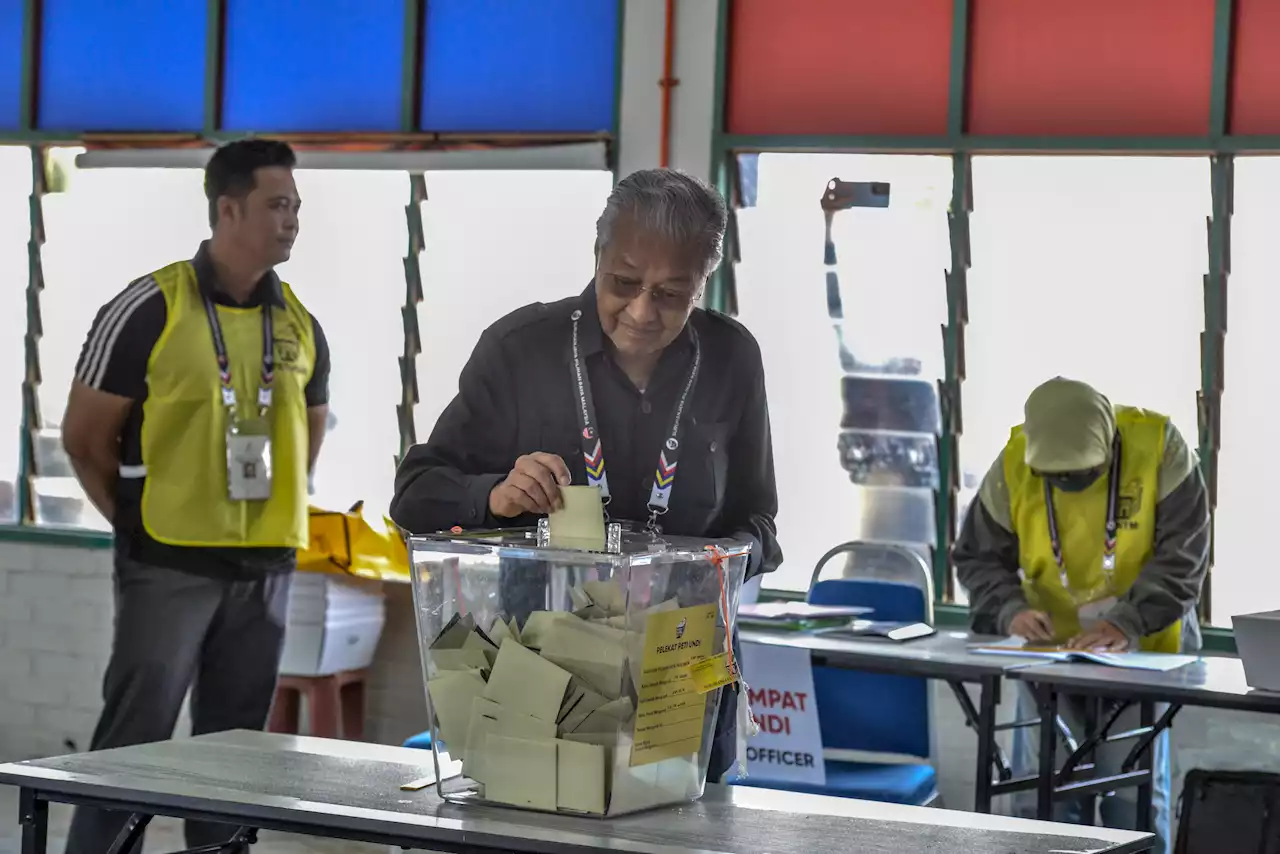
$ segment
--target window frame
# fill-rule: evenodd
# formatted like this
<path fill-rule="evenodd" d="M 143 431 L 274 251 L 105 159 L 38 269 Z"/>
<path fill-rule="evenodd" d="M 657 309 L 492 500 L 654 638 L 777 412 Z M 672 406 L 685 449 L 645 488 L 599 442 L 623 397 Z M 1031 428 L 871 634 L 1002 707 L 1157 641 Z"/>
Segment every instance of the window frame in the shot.
<path fill-rule="evenodd" d="M 1009 154 L 972 144 L 951 151 L 953 178 L 948 223 L 951 241 L 951 266 L 939 284 L 946 289 L 947 321 L 942 328 L 946 374 L 939 384 L 943 431 L 939 437 L 939 487 L 935 495 L 937 540 L 932 563 L 935 598 L 935 616 L 939 626 L 953 627 L 968 625 L 968 606 L 954 602 L 955 578 L 949 550 L 959 523 L 956 501 L 959 484 L 957 451 L 962 422 L 965 332 L 968 318 L 967 281 L 970 264 L 969 215 L 973 208 L 972 157 L 978 153 Z M 1229 269 L 1230 219 L 1234 174 L 1234 153 L 1207 151 L 1182 155 L 1209 157 L 1212 211 L 1207 223 L 1208 243 L 1204 281 L 1205 323 L 1201 338 L 1201 381 L 1198 397 L 1198 449 L 1202 471 L 1209 486 L 1211 506 L 1216 502 L 1218 414 L 1222 387 L 1222 344 L 1225 333 L 1225 295 Z M 717 183 L 731 203 L 731 219 L 742 204 L 745 189 L 739 155 L 769 152 L 849 152 L 873 150 L 879 153 L 919 154 L 922 149 L 896 147 L 892 150 L 832 139 L 826 146 L 770 140 L 767 147 L 721 133 L 716 140 Z M 733 265 L 740 259 L 736 224 L 731 224 L 725 262 L 708 291 L 710 307 L 735 314 L 738 303 Z M 1234 637 L 1231 630 L 1201 622 L 1206 652 L 1234 652 Z M 802 593 L 764 587 L 761 598 L 789 600 L 804 598 Z M 1212 559 L 1201 602 L 1202 616 L 1211 605 Z M 1065 142 L 1054 153 L 1100 154 L 1105 152 L 1066 148 Z M 1124 151 L 1134 156 L 1162 153 L 1135 146 Z M 1016 153 L 1044 153 L 1041 147 L 1027 147 Z"/>

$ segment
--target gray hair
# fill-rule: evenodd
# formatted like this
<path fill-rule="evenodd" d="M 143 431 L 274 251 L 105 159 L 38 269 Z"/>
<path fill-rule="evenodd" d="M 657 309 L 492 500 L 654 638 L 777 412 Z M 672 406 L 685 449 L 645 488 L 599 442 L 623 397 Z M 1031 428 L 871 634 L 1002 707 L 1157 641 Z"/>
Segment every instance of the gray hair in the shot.
<path fill-rule="evenodd" d="M 598 220 L 595 248 L 597 260 L 602 249 L 610 243 L 617 220 L 624 214 L 629 215 L 639 227 L 665 238 L 678 245 L 698 248 L 704 261 L 704 275 L 709 276 L 719 265 L 723 256 L 723 243 L 727 225 L 727 207 L 720 194 L 704 182 L 688 174 L 670 169 L 656 168 L 634 172 L 623 179 L 614 187 Z"/>

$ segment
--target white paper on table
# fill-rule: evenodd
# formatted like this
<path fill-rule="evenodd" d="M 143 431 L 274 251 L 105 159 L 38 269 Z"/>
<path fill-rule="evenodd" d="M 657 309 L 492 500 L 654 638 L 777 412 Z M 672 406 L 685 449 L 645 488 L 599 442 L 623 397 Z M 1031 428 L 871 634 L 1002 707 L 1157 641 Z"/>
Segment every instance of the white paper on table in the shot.
<path fill-rule="evenodd" d="M 1114 653 L 1080 650 L 1023 648 L 1028 642 L 1020 637 L 1012 636 L 996 642 L 970 645 L 970 650 L 977 653 L 1041 659 L 1046 661 L 1092 663 L 1124 669 L 1166 672 L 1180 668 L 1198 660 L 1195 655 L 1143 652 L 1139 651 Z"/>

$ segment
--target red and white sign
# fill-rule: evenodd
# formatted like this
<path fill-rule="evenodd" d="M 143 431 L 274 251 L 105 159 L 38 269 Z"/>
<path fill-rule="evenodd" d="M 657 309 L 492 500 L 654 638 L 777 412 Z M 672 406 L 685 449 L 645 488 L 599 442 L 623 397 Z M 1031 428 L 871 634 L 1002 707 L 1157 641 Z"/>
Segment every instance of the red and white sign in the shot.
<path fill-rule="evenodd" d="M 745 742 L 748 777 L 758 782 L 801 783 L 825 786 L 826 779 L 818 712 L 814 692 L 810 650 L 750 643 L 742 641 L 743 675 L 750 688 L 749 694 L 752 713 L 760 727 L 759 734 Z"/>

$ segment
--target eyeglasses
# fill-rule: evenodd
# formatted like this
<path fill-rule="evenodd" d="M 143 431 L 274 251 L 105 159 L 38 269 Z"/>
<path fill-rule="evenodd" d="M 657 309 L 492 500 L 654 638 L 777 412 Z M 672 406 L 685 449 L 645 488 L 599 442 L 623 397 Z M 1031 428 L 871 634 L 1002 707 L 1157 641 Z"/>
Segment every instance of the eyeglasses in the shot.
<path fill-rule="evenodd" d="M 700 294 L 700 290 L 678 290 L 659 285 L 646 286 L 636 280 L 621 278 L 607 274 L 601 277 L 608 293 L 612 296 L 629 303 L 639 298 L 646 290 L 658 311 L 680 311 L 687 310 Z"/>

